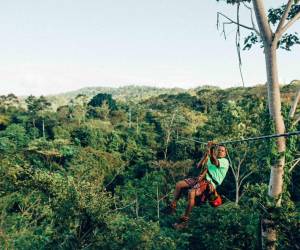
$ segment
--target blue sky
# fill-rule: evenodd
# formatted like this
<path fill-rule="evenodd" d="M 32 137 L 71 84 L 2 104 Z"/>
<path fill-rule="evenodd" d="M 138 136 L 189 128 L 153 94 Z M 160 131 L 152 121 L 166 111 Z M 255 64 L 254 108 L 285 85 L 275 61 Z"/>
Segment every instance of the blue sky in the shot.
<path fill-rule="evenodd" d="M 241 85 L 234 39 L 234 27 L 228 27 L 228 39 L 224 41 L 216 27 L 216 12 L 221 11 L 234 18 L 234 8 L 209 0 L 204 1 L 194 0 L 185 1 L 177 0 L 88 0 L 84 1 L 80 0 L 14 0 L 0 2 L 0 30 L 1 34 L 0 51 L 0 94 L 14 93 L 18 95 L 32 94 L 36 95 L 57 93 L 89 86 L 119 86 L 131 84 L 161 87 L 175 87 L 192 88 L 206 84 L 224 87 Z M 247 86 L 265 82 L 265 68 L 262 50 L 257 47 L 255 49 L 242 53 L 245 81 Z M 280 51 L 278 55 L 280 81 L 286 84 L 291 80 L 300 78 L 299 72 L 300 45 L 291 52 Z M 243 23 L 249 23 L 248 11 L 242 11 Z M 279 4 L 283 1 L 266 1 L 267 6 Z M 293 27 L 294 31 L 300 31 L 300 21 Z"/>

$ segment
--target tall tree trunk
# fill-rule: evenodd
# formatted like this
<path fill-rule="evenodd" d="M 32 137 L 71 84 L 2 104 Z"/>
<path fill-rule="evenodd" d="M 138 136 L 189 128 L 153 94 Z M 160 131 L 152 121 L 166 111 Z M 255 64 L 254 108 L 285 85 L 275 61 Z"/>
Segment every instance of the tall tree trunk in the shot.
<path fill-rule="evenodd" d="M 275 128 L 276 133 L 279 134 L 285 133 L 285 127 L 284 122 L 281 111 L 281 105 L 280 88 L 278 78 L 277 64 L 276 49 L 276 45 L 273 44 L 269 47 L 265 48 L 265 55 L 267 74 L 268 97 L 269 109 Z M 279 137 L 277 140 L 277 152 L 280 153 L 275 166 L 272 165 L 269 186 L 269 195 L 274 198 L 278 199 L 275 206 L 281 206 L 281 201 L 280 196 L 282 192 L 284 167 L 285 162 L 285 158 L 284 154 L 286 149 L 286 141 L 284 137 Z"/>
<path fill-rule="evenodd" d="M 299 89 L 295 98 L 293 101 L 289 114 L 289 118 L 292 119 L 293 119 L 296 112 L 298 101 L 299 103 L 300 97 L 300 89 Z M 294 80 L 290 82 L 291 85 L 294 81 L 295 83 L 298 82 L 300 83 L 300 81 Z"/>
<path fill-rule="evenodd" d="M 266 66 L 267 76 L 267 83 L 268 97 L 269 111 L 277 134 L 285 133 L 285 127 L 283 117 L 281 111 L 281 106 L 280 87 L 278 78 L 277 61 L 276 48 L 277 50 L 277 42 L 272 41 L 271 43 L 265 43 L 264 49 Z M 276 143 L 278 157 L 275 163 L 271 168 L 268 191 L 269 196 L 275 199 L 275 203 L 274 206 L 277 207 L 281 206 L 281 197 L 283 186 L 283 179 L 285 159 L 286 142 L 284 137 L 278 137 Z M 277 233 L 275 226 L 275 221 L 265 218 L 262 222 L 262 226 L 263 248 L 272 250 L 276 249 Z"/>
<path fill-rule="evenodd" d="M 237 206 L 239 202 L 239 186 L 238 179 L 236 179 L 235 182 L 235 205 Z"/>
<path fill-rule="evenodd" d="M 264 0 L 253 0 L 253 5 L 260 34 L 264 44 L 264 49 L 267 77 L 268 102 L 270 115 L 274 125 L 276 133 L 285 133 L 285 128 L 284 121 L 281 112 L 281 105 L 280 88 L 278 79 L 277 58 L 276 54 L 278 38 L 275 37 L 270 27 L 264 6 Z M 271 167 L 271 171 L 269 183 L 269 188 L 268 192 L 269 196 L 275 199 L 274 207 L 281 206 L 281 197 L 283 185 L 283 178 L 285 159 L 284 155 L 286 147 L 285 137 L 277 138 L 277 147 L 278 157 L 274 166 Z M 275 226 L 275 221 L 268 218 L 262 218 L 261 225 L 262 245 L 263 249 L 276 249 L 277 233 Z"/>

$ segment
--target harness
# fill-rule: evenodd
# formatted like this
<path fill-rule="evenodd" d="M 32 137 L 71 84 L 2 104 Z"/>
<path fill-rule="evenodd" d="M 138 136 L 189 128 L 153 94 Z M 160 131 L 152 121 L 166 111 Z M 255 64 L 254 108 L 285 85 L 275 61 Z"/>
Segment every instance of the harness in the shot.
<path fill-rule="evenodd" d="M 209 195 L 209 204 L 213 207 L 217 207 L 221 205 L 222 205 L 222 200 L 221 196 L 217 193 L 216 188 L 211 189 L 213 190 L 209 190 L 210 194 Z M 207 174 L 210 178 L 212 180 L 208 182 L 211 182 L 213 184 L 214 184 L 215 187 L 219 185 L 218 181 L 213 177 L 209 171 L 207 165 L 203 170 L 200 175 L 202 178 L 199 179 L 200 182 Z M 210 186 L 212 186 L 211 184 Z"/>
<path fill-rule="evenodd" d="M 215 186 L 218 186 L 219 184 L 214 178 L 209 171 L 207 167 L 207 173 L 206 173 L 210 178 Z"/>

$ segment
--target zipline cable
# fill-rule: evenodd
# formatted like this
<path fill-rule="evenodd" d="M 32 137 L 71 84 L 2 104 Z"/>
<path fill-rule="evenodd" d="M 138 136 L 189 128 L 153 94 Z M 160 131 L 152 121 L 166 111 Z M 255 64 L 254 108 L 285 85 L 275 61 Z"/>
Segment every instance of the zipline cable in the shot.
<path fill-rule="evenodd" d="M 264 136 L 252 137 L 240 140 L 236 140 L 220 142 L 219 144 L 225 144 L 241 142 L 248 141 L 258 140 L 267 139 L 282 137 L 287 137 L 296 135 L 300 135 L 300 131 L 293 131 L 295 132 L 291 132 L 279 134 L 266 135 Z"/>
<path fill-rule="evenodd" d="M 291 132 L 279 134 L 266 135 L 262 136 L 252 137 L 247 138 L 238 140 L 233 140 L 223 141 L 216 144 L 226 144 L 242 142 L 258 140 L 268 139 L 282 137 L 287 137 L 296 135 L 300 135 L 300 131 L 293 131 L 295 132 Z M 207 144 L 207 142 L 202 142 L 204 141 L 197 140 L 193 138 L 188 138 L 180 136 L 177 137 L 181 139 L 196 142 L 202 144 Z"/>
<path fill-rule="evenodd" d="M 185 141 L 191 141 L 196 142 L 202 144 L 207 144 L 207 142 L 203 142 L 192 138 L 183 137 L 181 136 L 176 136 L 179 138 Z M 178 139 L 174 139 L 177 141 L 178 141 Z"/>

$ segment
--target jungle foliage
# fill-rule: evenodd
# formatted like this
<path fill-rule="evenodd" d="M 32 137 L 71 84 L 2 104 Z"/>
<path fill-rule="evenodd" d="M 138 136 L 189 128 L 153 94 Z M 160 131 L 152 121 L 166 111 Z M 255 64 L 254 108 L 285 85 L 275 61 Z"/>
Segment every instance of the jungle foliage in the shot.
<path fill-rule="evenodd" d="M 198 249 L 260 249 L 260 217 L 268 211 L 270 202 L 267 191 L 270 170 L 275 156 L 274 141 L 269 140 L 229 145 L 228 150 L 232 167 L 223 183 L 218 189 L 226 203 L 216 209 L 204 204 L 194 209 L 189 228 L 182 231 L 175 230 L 172 226 L 185 208 L 185 199 L 180 200 L 177 214 L 170 216 L 162 215 L 161 210 L 172 197 L 174 185 L 180 179 L 197 174 L 196 163 L 202 156 L 203 145 L 189 139 L 221 141 L 273 133 L 266 102 L 264 85 L 251 88 L 240 88 L 222 89 L 206 87 L 189 92 L 171 93 L 150 97 L 134 103 L 127 100 L 116 100 L 108 93 L 96 94 L 92 97 L 77 95 L 66 105 L 53 109 L 57 104 L 44 97 L 28 97 L 24 108 L 15 96 L 3 96 L 0 100 L 0 249 Z M 300 137 L 292 137 L 288 139 L 287 163 L 282 207 L 273 213 L 277 218 L 280 235 L 278 249 L 300 249 L 300 222 L 299 218 L 300 186 L 299 166 L 295 164 L 300 156 Z M 288 115 L 290 102 L 299 84 L 282 87 L 284 113 L 288 131 L 300 130 L 300 124 L 290 125 Z M 239 184 L 237 191 L 236 180 Z"/>

